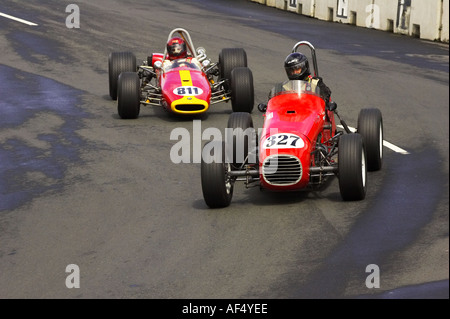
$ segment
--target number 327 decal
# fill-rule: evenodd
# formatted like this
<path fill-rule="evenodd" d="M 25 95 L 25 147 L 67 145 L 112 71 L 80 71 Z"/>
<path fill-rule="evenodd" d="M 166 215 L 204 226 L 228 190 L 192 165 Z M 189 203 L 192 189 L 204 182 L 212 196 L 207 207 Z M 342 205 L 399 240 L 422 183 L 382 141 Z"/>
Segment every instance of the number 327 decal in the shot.
<path fill-rule="evenodd" d="M 200 88 L 193 86 L 182 86 L 174 89 L 173 92 L 174 94 L 182 96 L 194 96 L 199 95 L 203 93 L 203 90 Z"/>
<path fill-rule="evenodd" d="M 284 148 L 303 148 L 305 145 L 304 141 L 298 136 L 294 134 L 292 134 L 286 133 L 288 134 L 278 133 L 280 134 L 275 134 L 268 137 L 263 144 L 263 147 L 268 148 L 275 148 L 279 149 Z"/>

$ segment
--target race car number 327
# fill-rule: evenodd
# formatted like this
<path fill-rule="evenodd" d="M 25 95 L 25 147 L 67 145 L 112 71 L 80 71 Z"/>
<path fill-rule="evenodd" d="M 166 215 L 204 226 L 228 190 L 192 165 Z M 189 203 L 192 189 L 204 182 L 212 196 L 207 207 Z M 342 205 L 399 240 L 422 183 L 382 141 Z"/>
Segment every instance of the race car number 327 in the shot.
<path fill-rule="evenodd" d="M 183 87 L 178 87 L 173 90 L 173 93 L 177 95 L 184 96 L 194 96 L 199 95 L 203 93 L 203 90 L 200 88 L 193 86 L 181 86 Z"/>
<path fill-rule="evenodd" d="M 303 140 L 298 136 L 294 134 L 288 134 L 278 133 L 280 134 L 275 134 L 268 137 L 264 143 L 263 146 L 266 148 L 275 148 L 279 149 L 284 148 L 303 148 L 305 145 Z"/>

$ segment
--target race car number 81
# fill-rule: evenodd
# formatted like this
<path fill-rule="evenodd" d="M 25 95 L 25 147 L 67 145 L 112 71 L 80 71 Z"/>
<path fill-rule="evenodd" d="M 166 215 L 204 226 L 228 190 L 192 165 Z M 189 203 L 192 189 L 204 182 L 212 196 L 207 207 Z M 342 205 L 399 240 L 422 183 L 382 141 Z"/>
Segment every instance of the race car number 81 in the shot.
<path fill-rule="evenodd" d="M 279 133 L 281 134 L 275 134 L 271 136 L 268 137 L 263 145 L 266 148 L 302 148 L 305 146 L 304 142 L 299 136 L 292 134 L 285 134 Z"/>
<path fill-rule="evenodd" d="M 177 95 L 184 96 L 194 96 L 199 95 L 203 93 L 203 90 L 200 88 L 193 86 L 181 86 L 183 87 L 178 87 L 173 90 L 173 93 Z"/>

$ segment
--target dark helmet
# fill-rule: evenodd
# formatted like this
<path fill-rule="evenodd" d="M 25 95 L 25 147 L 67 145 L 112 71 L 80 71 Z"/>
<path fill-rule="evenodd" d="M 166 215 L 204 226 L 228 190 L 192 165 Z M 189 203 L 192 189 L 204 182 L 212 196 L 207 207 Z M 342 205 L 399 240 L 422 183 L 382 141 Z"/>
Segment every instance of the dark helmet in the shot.
<path fill-rule="evenodd" d="M 167 49 L 169 60 L 171 60 L 181 58 L 186 58 L 187 54 L 186 44 L 184 40 L 182 38 L 178 37 L 173 37 L 175 38 L 170 39 L 167 44 Z"/>
<path fill-rule="evenodd" d="M 289 54 L 285 60 L 284 65 L 287 76 L 291 80 L 305 80 L 310 74 L 309 63 L 307 58 L 304 54 L 297 52 Z"/>

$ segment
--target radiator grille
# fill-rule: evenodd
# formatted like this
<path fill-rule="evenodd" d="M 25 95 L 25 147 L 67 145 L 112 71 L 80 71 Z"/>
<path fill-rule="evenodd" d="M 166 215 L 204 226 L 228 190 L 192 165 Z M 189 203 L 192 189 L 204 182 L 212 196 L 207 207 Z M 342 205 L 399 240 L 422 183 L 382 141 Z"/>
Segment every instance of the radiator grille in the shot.
<path fill-rule="evenodd" d="M 289 155 L 276 155 L 267 157 L 264 161 L 262 168 L 263 176 L 267 183 L 274 185 L 287 186 L 296 184 L 300 180 L 302 176 L 302 166 L 300 162 L 297 157 Z"/>

